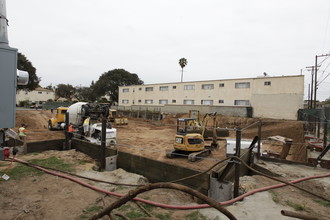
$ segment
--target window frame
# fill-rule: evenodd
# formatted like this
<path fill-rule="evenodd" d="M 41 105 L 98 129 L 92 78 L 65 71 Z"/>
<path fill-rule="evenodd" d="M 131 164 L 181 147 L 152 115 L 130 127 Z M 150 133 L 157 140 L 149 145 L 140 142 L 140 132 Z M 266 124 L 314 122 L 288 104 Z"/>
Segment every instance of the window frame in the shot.
<path fill-rule="evenodd" d="M 251 87 L 251 83 L 249 82 L 236 82 L 235 84 L 235 88 L 238 89 L 247 89 Z"/>
<path fill-rule="evenodd" d="M 183 99 L 183 104 L 186 105 L 194 105 L 195 104 L 195 100 L 191 99 L 185 99 L 184 101 Z M 185 103 L 188 102 L 191 101 L 191 103 Z"/>
<path fill-rule="evenodd" d="M 159 86 L 159 91 L 168 91 L 169 89 L 169 87 L 167 86 Z"/>
<path fill-rule="evenodd" d="M 214 88 L 214 84 L 202 84 L 201 89 L 204 90 L 213 90 Z"/>
<path fill-rule="evenodd" d="M 201 105 L 213 105 L 214 101 L 212 100 L 201 100 Z M 208 104 L 206 103 L 209 102 Z"/>
<path fill-rule="evenodd" d="M 237 106 L 251 106 L 250 100 L 234 100 L 234 105 Z M 240 104 L 241 101 L 242 103 L 245 102 L 245 104 Z"/>
<path fill-rule="evenodd" d="M 194 84 L 190 84 L 188 85 L 184 85 L 184 90 L 195 90 L 195 85 Z"/>
<path fill-rule="evenodd" d="M 271 86 L 271 81 L 264 81 L 264 86 Z"/>
<path fill-rule="evenodd" d="M 166 105 L 164 104 L 168 104 L 168 99 L 159 99 L 159 104 Z M 165 101 L 165 103 L 161 103 L 164 101 Z"/>

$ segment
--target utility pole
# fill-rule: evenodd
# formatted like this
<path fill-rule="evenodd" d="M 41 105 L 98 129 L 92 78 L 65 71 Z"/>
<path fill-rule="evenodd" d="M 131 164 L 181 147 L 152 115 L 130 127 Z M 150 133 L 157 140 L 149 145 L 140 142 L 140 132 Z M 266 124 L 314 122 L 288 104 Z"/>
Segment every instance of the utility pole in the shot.
<path fill-rule="evenodd" d="M 311 82 L 310 95 L 310 99 L 308 101 L 308 107 L 309 109 L 313 108 L 313 94 L 314 90 L 313 92 L 314 80 L 314 66 L 310 66 L 306 67 L 308 71 L 310 71 L 309 68 L 311 68 Z"/>
<path fill-rule="evenodd" d="M 315 89 L 314 98 L 314 109 L 316 109 L 316 101 L 317 85 L 317 72 L 318 68 L 317 70 L 318 66 L 317 61 L 318 57 L 321 57 L 330 56 L 330 54 L 323 54 L 321 55 L 316 55 L 315 58 L 315 68 L 314 66 L 315 70 L 315 78 L 314 82 L 315 80 L 314 85 Z"/>

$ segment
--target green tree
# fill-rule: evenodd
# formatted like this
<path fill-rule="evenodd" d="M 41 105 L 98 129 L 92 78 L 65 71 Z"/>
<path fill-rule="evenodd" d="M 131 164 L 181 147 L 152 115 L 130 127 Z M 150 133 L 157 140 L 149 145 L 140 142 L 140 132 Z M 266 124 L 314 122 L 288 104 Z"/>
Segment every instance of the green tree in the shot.
<path fill-rule="evenodd" d="M 56 89 L 55 91 L 55 95 L 59 97 L 65 98 L 71 101 L 75 93 L 75 89 L 72 85 L 68 84 L 58 84 Z"/>
<path fill-rule="evenodd" d="M 80 101 L 90 102 L 94 102 L 97 98 L 91 87 L 76 87 L 74 97 Z"/>
<path fill-rule="evenodd" d="M 95 84 L 91 86 L 95 94 L 99 97 L 105 95 L 109 95 L 112 102 L 118 102 L 118 95 L 119 91 L 118 87 L 120 86 L 135 85 L 142 85 L 144 82 L 140 79 L 139 79 L 138 75 L 134 73 L 130 73 L 127 71 L 123 69 L 115 69 L 110 71 L 103 73 L 95 83 Z"/>
<path fill-rule="evenodd" d="M 50 90 L 52 90 L 56 87 L 51 86 L 53 85 L 51 84 L 45 87 L 43 88 Z"/>
<path fill-rule="evenodd" d="M 18 52 L 17 67 L 17 69 L 21 70 L 26 71 L 29 73 L 29 80 L 27 85 L 18 85 L 17 88 L 19 90 L 24 89 L 29 90 L 33 90 L 39 87 L 39 83 L 41 80 L 42 79 L 38 77 L 36 73 L 36 69 L 28 59 L 22 54 Z"/>
<path fill-rule="evenodd" d="M 181 67 L 182 71 L 181 78 L 181 82 L 183 82 L 183 69 L 187 64 L 187 59 L 186 58 L 183 58 L 179 59 L 179 64 Z"/>

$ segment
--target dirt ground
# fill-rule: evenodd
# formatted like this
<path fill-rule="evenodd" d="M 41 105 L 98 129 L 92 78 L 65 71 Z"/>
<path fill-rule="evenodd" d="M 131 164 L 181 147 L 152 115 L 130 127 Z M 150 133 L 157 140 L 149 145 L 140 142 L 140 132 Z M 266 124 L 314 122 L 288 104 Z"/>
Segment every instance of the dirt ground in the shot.
<path fill-rule="evenodd" d="M 1 219 L 34 220 L 52 219 L 56 220 L 69 219 L 87 219 L 119 198 L 99 192 L 66 179 L 47 174 L 40 175 L 30 174 L 17 180 L 11 179 L 7 181 L 0 179 L 0 213 Z M 239 219 L 253 220 L 258 219 L 292 219 L 281 215 L 280 210 L 289 210 L 325 219 L 330 215 L 329 203 L 320 203 L 319 199 L 302 192 L 292 186 L 254 194 L 235 204 L 225 207 Z M 43 159 L 54 157 L 61 159 L 66 163 L 75 164 L 75 173 L 87 177 L 116 183 L 135 184 L 140 184 L 148 182 L 144 177 L 118 169 L 111 172 L 98 172 L 93 170 L 95 163 L 92 159 L 82 153 L 72 150 L 68 151 L 47 151 L 36 154 L 18 155 L 18 159 L 25 161 L 33 159 Z M 152 216 L 156 216 L 161 219 L 188 220 L 218 220 L 227 218 L 214 208 L 185 210 L 167 209 L 150 206 L 144 206 Z M 155 202 L 180 206 L 197 205 L 191 196 L 182 192 L 168 189 L 157 189 L 139 195 L 138 197 Z M 287 180 L 293 180 L 299 178 L 329 173 L 328 170 L 302 166 L 295 166 L 264 162 L 264 166 L 281 175 Z M 248 192 L 257 188 L 276 184 L 278 183 L 261 176 L 245 176 L 240 178 L 241 192 Z M 330 178 L 324 178 L 304 182 L 299 185 L 327 198 L 330 198 Z M 131 187 L 102 183 L 75 177 L 74 178 L 90 185 L 110 192 L 124 195 L 136 187 Z M 114 210 L 114 213 L 120 213 L 132 218 L 140 216 L 144 211 L 138 206 L 142 203 L 129 202 L 118 209 Z M 7 169 L 10 163 L 0 161 L 0 172 Z"/>
<path fill-rule="evenodd" d="M 0 219 L 86 219 L 96 211 L 90 211 L 92 207 L 105 207 L 117 199 L 113 196 L 107 196 L 103 193 L 97 192 L 62 178 L 44 174 L 45 175 L 30 175 L 17 180 L 10 179 L 9 181 L 0 180 Z M 161 123 L 149 123 L 145 121 L 130 121 L 128 126 L 117 127 L 117 137 L 118 149 L 162 161 L 199 170 L 205 170 L 214 164 L 217 160 L 225 157 L 225 150 L 222 146 L 207 159 L 196 162 L 190 162 L 185 158 L 170 159 L 165 157 L 165 152 L 171 150 L 176 129 L 176 118 L 183 115 L 178 115 L 165 118 Z M 238 219 L 289 219 L 280 214 L 280 209 L 293 210 L 297 209 L 302 213 L 326 219 L 330 214 L 329 204 L 321 204 L 315 201 L 318 200 L 292 187 L 287 187 L 252 195 L 242 201 L 227 207 Z M 54 156 L 67 162 L 75 164 L 75 172 L 82 175 L 115 182 L 122 182 L 134 184 L 139 183 L 146 178 L 134 174 L 130 174 L 120 169 L 110 172 L 99 173 L 93 170 L 95 162 L 87 156 L 79 152 L 71 150 L 62 152 L 48 151 L 37 154 L 18 155 L 19 159 L 26 161 L 38 158 L 46 158 Z M 63 131 L 47 131 L 47 120 L 53 115 L 48 111 L 25 110 L 27 111 L 17 111 L 16 129 L 23 123 L 27 124 L 27 142 L 40 140 L 64 138 Z M 292 147 L 289 157 L 295 160 L 302 160 L 303 156 L 299 154 L 302 150 L 299 144 L 303 142 L 303 124 L 295 121 L 269 120 L 263 120 L 263 137 L 281 135 L 293 139 L 296 144 Z M 153 208 L 152 213 L 163 217 L 160 219 L 226 219 L 216 210 L 212 208 L 197 210 L 171 210 L 159 208 Z M 329 170 L 306 167 L 297 167 L 273 163 L 264 163 L 269 169 L 280 174 L 284 179 L 291 180 L 308 176 L 329 173 Z M 140 197 L 150 200 L 167 204 L 187 205 L 195 204 L 191 196 L 180 192 L 162 189 L 145 193 Z M 253 189 L 277 183 L 262 176 L 247 176 L 241 178 L 241 189 L 247 192 Z M 330 197 L 330 178 L 324 178 L 305 182 L 301 185 L 323 196 Z M 257 119 L 247 119 L 235 117 L 222 118 L 222 127 L 243 127 L 257 121 Z M 109 191 L 126 194 L 132 188 L 128 187 L 112 185 L 86 180 L 81 180 L 92 185 Z M 253 138 L 257 133 L 257 128 L 253 127 L 243 131 L 243 138 Z M 126 214 L 133 210 L 142 210 L 134 203 L 129 203 L 129 208 L 116 210 Z M 9 162 L 0 162 L 0 170 L 6 170 L 9 165 Z M 200 217 L 199 213 L 206 217 Z M 230 136 L 234 137 L 233 131 Z"/>
<path fill-rule="evenodd" d="M 157 160 L 165 161 L 169 163 L 183 165 L 193 169 L 204 170 L 211 166 L 218 161 L 226 158 L 226 151 L 224 143 L 221 144 L 219 149 L 213 151 L 209 158 L 196 162 L 190 162 L 185 158 L 177 158 L 174 160 L 166 158 L 166 152 L 173 150 L 174 137 L 176 132 L 176 118 L 181 117 L 187 117 L 187 115 L 179 114 L 177 115 L 168 115 L 160 122 L 153 122 L 142 120 L 130 120 L 128 125 L 124 126 L 117 126 L 117 142 L 119 151 L 125 151 Z M 304 142 L 304 136 L 303 123 L 296 121 L 262 119 L 262 139 L 272 136 L 278 135 L 293 139 L 293 143 L 287 159 L 290 160 L 304 162 L 306 161 L 306 152 Z M 27 124 L 27 142 L 64 138 L 63 131 L 49 131 L 47 127 L 48 119 L 55 115 L 49 111 L 39 110 L 24 110 L 16 112 L 16 132 L 22 123 Z M 233 129 L 238 127 L 242 128 L 255 123 L 260 119 L 250 118 L 232 117 L 218 116 L 218 126 L 222 128 L 227 128 L 231 129 L 230 133 L 230 137 L 235 138 L 235 132 Z M 242 134 L 242 138 L 247 139 L 252 139 L 258 135 L 258 127 L 255 125 L 247 129 L 243 129 Z M 279 152 L 281 149 L 274 149 L 274 152 Z"/>

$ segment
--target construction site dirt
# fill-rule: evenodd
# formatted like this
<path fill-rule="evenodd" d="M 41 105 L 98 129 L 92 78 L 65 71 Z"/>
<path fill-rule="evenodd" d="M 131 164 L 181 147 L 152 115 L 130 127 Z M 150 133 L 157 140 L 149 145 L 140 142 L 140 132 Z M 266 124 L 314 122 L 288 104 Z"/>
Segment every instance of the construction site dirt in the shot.
<path fill-rule="evenodd" d="M 151 121 L 131 119 L 128 125 L 117 126 L 117 138 L 118 150 L 124 151 L 157 160 L 165 161 L 169 163 L 180 164 L 193 169 L 202 170 L 206 169 L 216 162 L 213 159 L 223 160 L 226 156 L 226 150 L 224 144 L 221 144 L 219 149 L 213 151 L 209 158 L 195 162 L 190 162 L 183 158 L 178 158 L 174 160 L 166 158 L 166 152 L 173 150 L 174 139 L 176 131 L 176 119 L 179 117 L 184 117 L 188 115 L 178 114 L 176 115 L 170 114 L 160 121 Z M 277 135 L 292 139 L 294 140 L 290 151 L 287 160 L 302 162 L 307 162 L 304 141 L 304 133 L 303 122 L 295 121 L 266 119 L 262 119 L 262 140 L 268 137 Z M 54 115 L 49 111 L 26 111 L 17 111 L 16 118 L 16 131 L 22 123 L 27 124 L 27 142 L 64 138 L 64 131 L 50 131 L 47 129 L 48 121 Z M 218 115 L 217 119 L 221 128 L 231 128 L 230 137 L 235 138 L 235 133 L 234 128 L 243 128 L 254 123 L 260 119 L 253 118 L 233 117 L 229 117 Z M 242 138 L 247 139 L 252 139 L 258 135 L 258 126 L 254 126 L 242 131 Z M 271 150 L 278 153 L 281 149 L 274 148 Z"/>
<path fill-rule="evenodd" d="M 97 192 L 67 180 L 49 175 L 39 175 L 31 174 L 23 178 L 0 182 L 0 213 L 1 219 L 84 219 L 88 218 L 97 211 L 91 211 L 92 207 L 104 207 L 117 200 L 117 198 Z M 130 119 L 128 125 L 117 127 L 117 138 L 118 150 L 202 171 L 206 170 L 214 164 L 216 160 L 226 158 L 226 153 L 224 145 L 212 153 L 209 158 L 192 163 L 185 158 L 177 158 L 171 159 L 166 157 L 166 152 L 173 149 L 174 136 L 176 132 L 176 118 L 184 116 L 185 115 L 168 115 L 161 121 L 150 121 Z M 329 203 L 320 200 L 300 191 L 293 187 L 284 187 L 268 191 L 254 194 L 235 204 L 226 207 L 239 219 L 291 219 L 280 215 L 280 210 L 290 210 L 325 219 L 330 215 Z M 139 183 L 143 177 L 128 173 L 120 169 L 111 172 L 111 176 L 104 176 L 100 173 L 93 170 L 96 164 L 94 160 L 83 154 L 74 150 L 67 151 L 48 151 L 36 154 L 18 155 L 19 159 L 26 161 L 55 157 L 75 165 L 75 172 L 84 176 L 113 181 L 135 184 Z M 277 135 L 293 139 L 293 143 L 287 159 L 302 162 L 306 162 L 303 122 L 280 120 L 262 119 L 262 139 Z M 27 142 L 64 138 L 63 131 L 49 131 L 47 127 L 48 120 L 53 114 L 49 111 L 24 110 L 16 112 L 16 130 L 22 123 L 27 124 Z M 157 208 L 153 208 L 151 213 L 162 219 L 227 219 L 214 208 L 186 210 L 172 210 Z M 287 165 L 276 163 L 262 162 L 264 166 L 279 174 L 283 179 L 290 180 L 329 173 L 329 170 L 295 165 Z M 195 200 L 190 195 L 180 192 L 167 189 L 156 189 L 140 195 L 142 198 L 166 204 L 185 205 L 195 204 Z M 279 183 L 258 175 L 241 177 L 241 193 L 247 192 L 262 187 Z M 233 128 L 244 127 L 257 121 L 260 119 L 219 116 L 222 128 L 231 128 L 230 137 L 235 139 L 235 132 Z M 329 198 L 330 194 L 330 177 L 303 182 L 299 185 L 311 191 Z M 106 190 L 124 194 L 133 188 L 81 180 Z M 243 139 L 251 139 L 258 134 L 258 128 L 255 126 L 242 131 Z M 128 216 L 132 210 L 141 210 L 137 204 L 133 203 L 117 211 Z M 8 169 L 9 162 L 0 162 L 0 171 Z M 276 152 L 281 149 L 271 149 Z M 16 162 L 12 167 L 17 166 Z"/>

